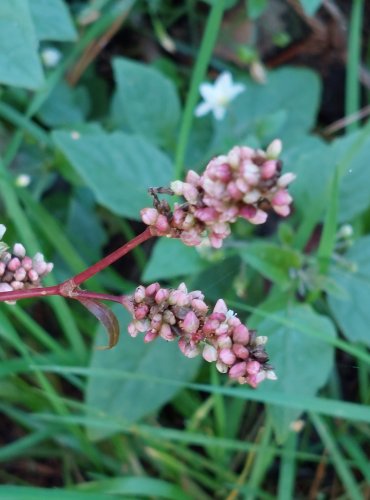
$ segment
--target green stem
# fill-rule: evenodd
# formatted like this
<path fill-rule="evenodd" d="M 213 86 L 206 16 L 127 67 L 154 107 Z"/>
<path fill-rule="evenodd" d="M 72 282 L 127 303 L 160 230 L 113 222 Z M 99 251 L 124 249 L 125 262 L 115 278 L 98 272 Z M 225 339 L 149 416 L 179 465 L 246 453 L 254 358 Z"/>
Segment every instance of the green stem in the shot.
<path fill-rule="evenodd" d="M 205 75 L 214 47 L 222 20 L 224 8 L 224 0 L 218 0 L 213 2 L 206 26 L 204 36 L 202 40 L 199 52 L 191 79 L 190 88 L 186 102 L 179 133 L 178 146 L 176 151 L 175 160 L 174 179 L 181 179 L 185 158 L 186 150 L 192 125 L 194 109 L 198 98 L 198 89 L 200 84 L 204 79 Z"/>
<path fill-rule="evenodd" d="M 361 49 L 361 38 L 364 0 L 353 0 L 350 25 L 347 59 L 346 89 L 345 102 L 345 115 L 348 116 L 356 112 L 360 109 L 360 87 L 359 80 Z M 347 125 L 347 133 L 354 131 L 358 128 L 358 123 L 353 122 Z"/>

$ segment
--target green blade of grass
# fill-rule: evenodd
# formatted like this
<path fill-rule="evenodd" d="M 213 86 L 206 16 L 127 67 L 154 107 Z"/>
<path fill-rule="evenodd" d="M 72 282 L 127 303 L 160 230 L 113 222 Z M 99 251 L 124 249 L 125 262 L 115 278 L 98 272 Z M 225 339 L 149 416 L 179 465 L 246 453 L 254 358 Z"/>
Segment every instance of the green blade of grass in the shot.
<path fill-rule="evenodd" d="M 349 496 L 353 500 L 359 500 L 363 499 L 363 496 L 358 488 L 357 483 L 336 442 L 328 426 L 320 416 L 314 413 L 310 413 L 310 418 L 314 425 L 324 445 L 331 456 L 338 475 L 342 482 Z"/>
<path fill-rule="evenodd" d="M 354 462 L 363 475 L 367 483 L 370 484 L 370 472 L 369 459 L 362 448 L 360 446 L 356 438 L 348 434 L 342 434 L 339 439 L 340 443 Z"/>
<path fill-rule="evenodd" d="M 353 0 L 352 5 L 351 17 L 349 31 L 347 58 L 346 89 L 345 87 L 345 114 L 348 116 L 356 112 L 360 109 L 360 85 L 359 80 L 362 39 L 362 25 L 364 5 L 364 0 Z M 354 122 L 348 124 L 346 128 L 347 133 L 351 132 L 357 129 L 358 123 Z"/>
<path fill-rule="evenodd" d="M 277 500 L 283 500 L 287 499 L 294 498 L 295 483 L 296 477 L 296 466 L 295 453 L 297 445 L 297 433 L 291 431 L 287 440 L 284 445 L 284 448 L 287 453 L 283 456 L 280 465 Z"/>

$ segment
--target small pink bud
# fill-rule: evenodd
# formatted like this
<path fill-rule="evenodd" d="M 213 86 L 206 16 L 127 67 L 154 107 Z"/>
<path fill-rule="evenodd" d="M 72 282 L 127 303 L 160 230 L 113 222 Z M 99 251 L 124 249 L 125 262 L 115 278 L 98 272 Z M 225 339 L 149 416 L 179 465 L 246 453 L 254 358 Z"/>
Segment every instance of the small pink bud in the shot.
<path fill-rule="evenodd" d="M 144 337 L 144 342 L 147 343 L 148 343 L 156 339 L 158 335 L 158 332 L 156 330 L 152 329 L 147 332 Z"/>
<path fill-rule="evenodd" d="M 26 270 L 22 267 L 21 267 L 15 272 L 14 276 L 17 281 L 23 281 L 26 277 Z"/>
<path fill-rule="evenodd" d="M 160 288 L 160 284 L 156 282 L 152 284 L 148 286 L 147 285 L 145 292 L 147 297 L 150 297 L 155 295 Z"/>
<path fill-rule="evenodd" d="M 13 291 L 13 288 L 7 283 L 0 283 L 0 292 L 6 292 Z"/>
<path fill-rule="evenodd" d="M 257 374 L 260 370 L 261 365 L 260 364 L 258 361 L 253 361 L 251 360 L 247 362 L 247 372 L 249 375 L 253 375 Z"/>
<path fill-rule="evenodd" d="M 20 243 L 16 243 L 13 248 L 13 254 L 18 257 L 21 258 L 25 257 L 26 253 L 25 247 L 21 244 Z"/>
<path fill-rule="evenodd" d="M 231 181 L 227 186 L 227 191 L 231 198 L 236 201 L 242 199 L 243 195 L 243 192 L 239 190 L 236 183 Z"/>
<path fill-rule="evenodd" d="M 229 373 L 229 377 L 233 379 L 238 379 L 239 377 L 243 377 L 247 372 L 247 363 L 245 362 L 241 362 L 237 363 L 231 367 Z"/>
<path fill-rule="evenodd" d="M 200 176 L 195 171 L 191 170 L 190 169 L 187 173 L 186 178 L 186 182 L 187 182 L 197 187 L 199 184 Z"/>
<path fill-rule="evenodd" d="M 161 288 L 157 291 L 157 292 L 155 296 L 155 302 L 158 304 L 160 304 L 164 302 L 168 299 L 170 293 L 169 290 Z"/>
<path fill-rule="evenodd" d="M 21 268 L 21 263 L 19 259 L 20 258 L 15 257 L 11 259 L 8 264 L 8 269 L 13 272 L 17 270 L 20 266 Z"/>
<path fill-rule="evenodd" d="M 280 139 L 276 139 L 271 142 L 271 144 L 267 147 L 266 152 L 266 154 L 268 158 L 275 159 L 279 157 L 282 151 L 282 142 Z"/>
<path fill-rule="evenodd" d="M 221 373 L 227 373 L 227 372 L 229 368 L 226 364 L 219 360 L 216 363 L 216 369 Z"/>
<path fill-rule="evenodd" d="M 164 323 L 161 327 L 159 331 L 159 334 L 164 340 L 171 341 L 175 339 L 175 336 L 171 329 L 171 328 L 168 324 Z"/>
<path fill-rule="evenodd" d="M 226 315 L 228 310 L 225 302 L 223 299 L 219 299 L 216 303 L 213 310 L 214 313 L 219 313 L 225 315 Z"/>
<path fill-rule="evenodd" d="M 193 358 L 197 356 L 200 352 L 199 347 L 195 345 L 191 345 L 186 339 L 182 338 L 178 341 L 178 345 L 180 349 L 185 356 L 189 358 Z"/>
<path fill-rule="evenodd" d="M 141 285 L 137 287 L 134 294 L 134 299 L 136 303 L 138 303 L 142 302 L 145 298 L 146 295 L 144 286 Z"/>
<path fill-rule="evenodd" d="M 165 234 L 169 231 L 170 227 L 166 216 L 162 214 L 159 214 L 157 220 L 155 224 L 155 227 L 160 234 Z"/>
<path fill-rule="evenodd" d="M 248 344 L 250 337 L 248 328 L 245 325 L 241 324 L 234 328 L 233 337 L 233 341 L 236 343 L 244 345 Z"/>
<path fill-rule="evenodd" d="M 149 225 L 153 225 L 155 224 L 159 214 L 157 210 L 153 208 L 145 208 L 140 211 L 142 220 L 145 224 Z"/>
<path fill-rule="evenodd" d="M 244 346 L 240 344 L 234 344 L 232 348 L 234 353 L 237 357 L 237 358 L 245 360 L 246 359 L 249 357 L 249 353 L 248 349 Z"/>
<path fill-rule="evenodd" d="M 217 360 L 218 354 L 217 349 L 213 346 L 209 344 L 206 344 L 203 349 L 202 355 L 204 359 L 208 362 L 214 362 Z"/>
<path fill-rule="evenodd" d="M 243 198 L 243 201 L 248 204 L 253 204 L 257 202 L 261 197 L 261 194 L 259 190 L 255 189 L 246 193 Z"/>
<path fill-rule="evenodd" d="M 292 201 L 293 200 L 292 198 L 286 190 L 282 189 L 281 189 L 274 195 L 271 201 L 272 205 L 275 206 L 289 205 Z"/>
<path fill-rule="evenodd" d="M 217 220 L 218 214 L 218 212 L 213 208 L 210 207 L 206 208 L 202 208 L 195 210 L 195 217 L 204 222 L 212 222 Z"/>
<path fill-rule="evenodd" d="M 218 337 L 217 338 L 216 343 L 217 341 L 217 347 L 221 349 L 226 348 L 231 348 L 232 344 L 232 341 L 230 336 L 226 334 L 223 334 Z"/>
<path fill-rule="evenodd" d="M 156 330 L 160 330 L 159 329 L 162 323 L 162 315 L 159 313 L 158 313 L 154 315 L 150 323 L 152 328 Z"/>
<path fill-rule="evenodd" d="M 233 365 L 235 363 L 236 359 L 236 357 L 232 350 L 227 348 L 222 348 L 219 354 L 219 359 L 224 363 L 229 366 Z"/>
<path fill-rule="evenodd" d="M 281 216 L 284 217 L 288 216 L 290 213 L 290 206 L 288 205 L 280 205 L 282 206 L 273 205 L 273 208 L 276 213 Z"/>
<path fill-rule="evenodd" d="M 277 162 L 274 160 L 268 160 L 262 165 L 261 170 L 261 175 L 263 179 L 268 179 L 274 176 L 277 170 Z"/>
<path fill-rule="evenodd" d="M 194 185 L 188 183 L 184 183 L 183 195 L 186 200 L 191 204 L 196 204 L 198 200 L 199 194 L 197 188 L 193 186 Z"/>
<path fill-rule="evenodd" d="M 28 276 L 31 281 L 34 282 L 38 281 L 39 277 L 38 273 L 33 269 L 32 268 L 29 272 L 28 270 Z"/>
<path fill-rule="evenodd" d="M 18 281 L 17 282 L 16 280 L 11 282 L 11 286 L 13 289 L 14 290 L 19 290 L 24 288 L 24 282 Z"/>
<path fill-rule="evenodd" d="M 177 180 L 172 182 L 171 181 L 170 187 L 172 191 L 173 191 L 175 195 L 182 196 L 184 191 L 184 187 L 185 183 L 181 181 Z"/>
<path fill-rule="evenodd" d="M 277 183 L 279 187 L 283 188 L 287 187 L 290 183 L 294 181 L 296 177 L 296 174 L 289 172 L 291 173 L 286 173 L 281 176 L 278 180 Z"/>
<path fill-rule="evenodd" d="M 6 264 L 4 262 L 0 262 L 0 277 L 3 276 L 4 273 L 6 268 Z"/>
<path fill-rule="evenodd" d="M 257 225 L 265 223 L 267 219 L 268 214 L 262 210 L 261 209 L 257 209 L 256 215 L 248 220 L 253 224 Z"/>
<path fill-rule="evenodd" d="M 140 320 L 144 319 L 147 315 L 149 311 L 149 309 L 148 305 L 144 304 L 143 304 L 136 308 L 136 309 L 134 313 L 135 319 Z"/>
<path fill-rule="evenodd" d="M 182 328 L 185 332 L 190 333 L 194 333 L 198 330 L 199 326 L 199 320 L 193 311 L 189 311 L 186 315 L 182 323 Z"/>
<path fill-rule="evenodd" d="M 32 259 L 29 257 L 27 256 L 23 258 L 21 263 L 23 268 L 27 271 L 31 270 L 33 265 Z"/>
<path fill-rule="evenodd" d="M 131 337 L 136 337 L 138 333 L 138 330 L 137 330 L 134 322 L 131 322 L 128 326 L 128 333 L 129 333 Z"/>
<path fill-rule="evenodd" d="M 208 311 L 208 307 L 206 303 L 203 300 L 199 299 L 192 299 L 191 304 L 192 308 L 197 312 L 200 314 L 205 313 Z"/>
<path fill-rule="evenodd" d="M 250 205 L 243 205 L 239 211 L 239 216 L 249 220 L 255 217 L 257 213 L 257 209 L 254 206 Z"/>

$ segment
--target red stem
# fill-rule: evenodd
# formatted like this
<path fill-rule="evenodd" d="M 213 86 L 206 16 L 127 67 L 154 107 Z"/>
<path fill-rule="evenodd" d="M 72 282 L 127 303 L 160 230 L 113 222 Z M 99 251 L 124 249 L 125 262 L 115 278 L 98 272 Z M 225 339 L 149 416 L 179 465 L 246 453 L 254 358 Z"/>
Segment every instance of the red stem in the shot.
<path fill-rule="evenodd" d="M 143 232 L 134 238 L 124 245 L 113 252 L 85 270 L 63 283 L 71 282 L 73 280 L 74 285 L 77 286 L 84 282 L 109 266 L 117 260 L 128 253 L 132 250 L 137 246 L 154 236 L 153 235 L 149 226 Z"/>
<path fill-rule="evenodd" d="M 87 298 L 113 301 L 122 303 L 126 307 L 124 297 L 79 290 L 78 286 L 82 283 L 106 268 L 139 245 L 154 236 L 151 232 L 150 226 L 140 234 L 113 252 L 85 270 L 69 279 L 58 285 L 47 287 L 42 287 L 31 289 L 25 289 L 6 292 L 0 292 L 0 302 L 7 301 L 15 301 L 27 298 L 41 297 L 57 295 L 78 299 L 79 296 Z"/>

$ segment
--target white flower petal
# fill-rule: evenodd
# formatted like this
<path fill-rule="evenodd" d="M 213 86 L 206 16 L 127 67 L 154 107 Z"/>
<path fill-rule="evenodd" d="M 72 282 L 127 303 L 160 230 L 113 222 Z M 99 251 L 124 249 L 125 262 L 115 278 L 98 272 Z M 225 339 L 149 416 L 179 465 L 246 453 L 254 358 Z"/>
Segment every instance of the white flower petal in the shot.
<path fill-rule="evenodd" d="M 220 120 L 222 120 L 224 117 L 226 112 L 226 108 L 223 106 L 214 106 L 213 108 L 213 112 L 215 119 Z"/>
<path fill-rule="evenodd" d="M 205 101 L 202 101 L 195 109 L 195 113 L 194 111 L 195 116 L 200 117 L 205 115 L 208 113 L 213 109 L 210 103 Z"/>
<path fill-rule="evenodd" d="M 214 102 L 215 90 L 215 85 L 213 85 L 209 83 L 202 83 L 199 88 L 199 91 L 204 100 Z"/>
<path fill-rule="evenodd" d="M 232 76 L 230 72 L 222 72 L 218 77 L 215 82 L 215 86 L 221 89 L 226 93 L 227 93 L 229 89 L 233 87 L 233 85 Z"/>

